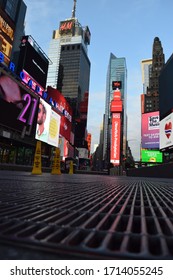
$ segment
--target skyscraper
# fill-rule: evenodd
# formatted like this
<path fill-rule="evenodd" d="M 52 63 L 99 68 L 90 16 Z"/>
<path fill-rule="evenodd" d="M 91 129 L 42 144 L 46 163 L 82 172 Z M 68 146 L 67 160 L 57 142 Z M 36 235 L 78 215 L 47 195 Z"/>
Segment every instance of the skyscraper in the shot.
<path fill-rule="evenodd" d="M 88 26 L 82 27 L 78 20 L 75 16 L 76 6 L 76 0 L 74 0 L 74 4 L 72 12 L 72 17 L 60 22 L 59 30 L 54 30 L 52 40 L 51 39 L 48 55 L 51 60 L 53 64 L 49 66 L 47 82 L 47 85 L 51 86 L 58 89 L 64 96 L 67 100 L 71 106 L 73 110 L 73 121 L 78 125 L 74 128 L 75 130 L 75 136 L 76 144 L 80 146 L 83 138 L 85 137 L 85 131 L 87 123 L 87 116 L 84 120 L 80 113 L 80 103 L 84 100 L 85 94 L 89 92 L 90 68 L 90 61 L 88 57 L 88 46 L 90 43 L 90 32 Z"/>
<path fill-rule="evenodd" d="M 147 93 L 147 89 L 149 86 L 149 79 L 151 75 L 150 72 L 151 74 L 152 63 L 152 59 L 143 59 L 141 62 L 142 77 L 143 89 L 143 93 L 145 94 Z"/>
<path fill-rule="evenodd" d="M 149 78 L 149 85 L 147 89 L 146 94 L 144 94 L 143 99 L 142 113 L 157 111 L 159 110 L 159 76 L 163 67 L 165 64 L 165 57 L 163 51 L 162 45 L 160 40 L 157 36 L 156 38 L 155 36 L 153 44 L 152 57 L 152 65 Z"/>
<path fill-rule="evenodd" d="M 121 90 L 121 98 L 123 101 L 122 125 L 121 147 L 121 156 L 125 155 L 126 153 L 127 128 L 127 71 L 126 62 L 125 58 L 118 58 L 113 54 L 111 52 L 110 56 L 107 73 L 106 88 L 106 97 L 105 106 L 104 127 L 104 135 L 103 154 L 103 158 L 105 162 L 109 162 L 110 148 L 110 135 L 111 127 L 110 120 L 111 116 L 110 111 L 110 104 L 113 97 L 113 93 L 112 84 L 113 81 L 121 81 L 122 85 Z"/>

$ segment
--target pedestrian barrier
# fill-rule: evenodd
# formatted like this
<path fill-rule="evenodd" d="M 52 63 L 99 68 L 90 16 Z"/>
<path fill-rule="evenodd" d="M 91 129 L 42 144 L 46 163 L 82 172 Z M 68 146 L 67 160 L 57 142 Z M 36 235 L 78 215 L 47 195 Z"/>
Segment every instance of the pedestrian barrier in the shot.
<path fill-rule="evenodd" d="M 33 175 L 40 175 L 42 174 L 42 170 L 41 155 L 41 143 L 42 142 L 38 141 L 37 140 L 36 147 L 34 158 L 34 162 L 32 172 Z"/>
<path fill-rule="evenodd" d="M 54 175 L 61 175 L 61 171 L 60 160 L 60 149 L 58 148 L 56 148 L 55 153 L 54 159 L 53 161 L 51 174 Z"/>

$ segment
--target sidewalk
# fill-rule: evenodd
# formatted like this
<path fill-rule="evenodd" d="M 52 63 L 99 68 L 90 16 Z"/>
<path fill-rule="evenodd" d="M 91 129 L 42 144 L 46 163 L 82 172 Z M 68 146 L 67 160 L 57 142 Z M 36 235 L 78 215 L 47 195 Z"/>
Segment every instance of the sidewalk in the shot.
<path fill-rule="evenodd" d="M 39 175 L 32 175 L 28 172 L 0 171 L 0 258 L 3 259 L 173 259 L 173 180 L 169 179 L 116 177 L 114 176 L 74 174 L 53 175 L 46 173 Z"/>

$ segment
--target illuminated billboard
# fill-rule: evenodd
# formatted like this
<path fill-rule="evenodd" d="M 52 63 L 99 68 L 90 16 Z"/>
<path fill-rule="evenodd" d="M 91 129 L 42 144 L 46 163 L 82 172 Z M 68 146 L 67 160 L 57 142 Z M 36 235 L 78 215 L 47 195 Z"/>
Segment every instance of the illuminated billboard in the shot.
<path fill-rule="evenodd" d="M 35 138 L 40 141 L 42 141 L 56 147 L 58 147 L 59 140 L 60 122 L 61 118 L 60 115 L 59 115 L 51 109 L 51 107 L 46 101 L 41 98 L 40 97 L 38 112 L 37 121 L 37 125 L 36 129 Z"/>
<path fill-rule="evenodd" d="M 146 113 L 142 114 L 142 148 L 151 149 L 155 149 L 159 148 L 159 111 L 154 112 Z"/>
<path fill-rule="evenodd" d="M 30 90 L 23 86 L 20 82 L 16 81 L 13 77 L 8 74 L 2 69 L 0 69 L 0 124 L 15 130 L 19 132 L 22 132 L 24 128 L 28 135 L 31 133 L 31 128 L 35 127 L 36 123 L 36 119 L 38 102 L 38 96 L 34 95 Z"/>
<path fill-rule="evenodd" d="M 120 164 L 120 140 L 121 126 L 121 122 L 120 113 L 113 113 L 112 116 L 112 130 L 111 145 L 111 149 L 110 162 L 115 166 Z"/>
<path fill-rule="evenodd" d="M 7 66 L 9 64 L 12 48 L 12 43 L 13 45 L 15 27 L 14 23 L 2 9 L 0 7 L 0 48 L 2 52 L 4 55 L 4 61 Z"/>
<path fill-rule="evenodd" d="M 25 70 L 31 77 L 33 79 L 42 87 L 45 89 L 46 85 L 48 69 L 49 61 L 47 57 L 41 52 L 41 50 L 32 37 L 28 36 L 24 36 L 22 39 L 20 47 L 20 54 L 18 68 L 18 72 Z"/>
<path fill-rule="evenodd" d="M 173 112 L 166 117 L 160 121 L 160 150 L 165 149 L 165 150 L 168 149 L 173 148 Z"/>
<path fill-rule="evenodd" d="M 61 21 L 60 23 L 59 32 L 61 35 L 68 34 L 73 35 L 74 33 L 75 24 L 75 20 L 73 19 L 69 19 L 71 20 Z"/>
<path fill-rule="evenodd" d="M 163 156 L 161 152 L 157 150 L 142 150 L 142 162 L 151 162 L 162 163 L 163 161 Z"/>
<path fill-rule="evenodd" d="M 48 86 L 47 91 L 48 95 L 47 100 L 50 104 L 51 103 L 61 116 L 60 133 L 61 136 L 64 137 L 70 142 L 70 138 L 72 127 L 72 110 L 69 104 L 65 98 L 58 90 Z"/>

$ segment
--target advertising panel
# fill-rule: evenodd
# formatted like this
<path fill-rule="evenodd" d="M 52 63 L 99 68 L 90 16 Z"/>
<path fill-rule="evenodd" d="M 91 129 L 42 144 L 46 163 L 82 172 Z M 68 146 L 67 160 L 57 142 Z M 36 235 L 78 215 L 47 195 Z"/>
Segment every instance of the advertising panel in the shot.
<path fill-rule="evenodd" d="M 52 110 L 51 111 L 50 120 L 49 129 L 48 144 L 52 145 L 53 146 L 58 147 L 59 143 L 59 139 L 60 123 L 61 117 L 57 113 Z"/>
<path fill-rule="evenodd" d="M 163 161 L 163 156 L 161 152 L 156 150 L 142 150 L 142 162 L 153 162 L 162 163 Z"/>
<path fill-rule="evenodd" d="M 15 28 L 14 23 L 6 13 L 0 8 L 0 48 L 1 50 L 4 55 L 4 61 L 7 66 L 9 62 L 11 54 L 12 46 L 14 38 L 14 34 Z"/>
<path fill-rule="evenodd" d="M 54 106 L 55 110 L 57 109 L 57 110 L 61 116 L 60 132 L 61 136 L 66 138 L 69 142 L 70 140 L 70 138 L 72 126 L 72 110 L 70 106 L 63 95 L 57 90 L 53 88 L 48 86 L 47 90 L 49 102 Z"/>
<path fill-rule="evenodd" d="M 20 57 L 19 61 L 21 61 L 21 64 L 19 64 L 18 71 L 22 71 L 24 70 L 36 81 L 37 81 L 45 90 L 46 84 L 48 69 L 49 62 L 47 58 L 40 52 L 39 51 L 39 47 L 37 47 L 37 48 L 31 45 L 31 42 L 28 41 L 28 36 L 26 36 L 22 38 L 22 40 L 20 48 Z M 33 39 L 33 43 L 34 45 L 34 41 Z"/>
<path fill-rule="evenodd" d="M 113 163 L 114 166 L 120 164 L 120 140 L 121 122 L 120 113 L 113 113 L 112 116 L 112 130 L 111 145 L 111 149 L 110 162 Z"/>
<path fill-rule="evenodd" d="M 32 127 L 35 131 L 36 120 L 38 101 L 39 97 L 33 94 L 19 82 L 15 80 L 12 76 L 8 75 L 3 69 L 0 69 L 0 123 L 4 126 L 6 126 L 19 132 L 22 132 L 24 128 L 26 129 L 28 136 L 31 132 Z"/>
<path fill-rule="evenodd" d="M 168 149 L 173 147 L 173 112 L 166 117 L 160 121 L 160 150 L 164 149 Z"/>
<path fill-rule="evenodd" d="M 89 93 L 87 92 L 84 93 L 84 97 L 83 101 L 80 102 L 79 110 L 80 112 L 80 118 L 81 120 L 85 120 L 87 119 L 88 107 L 88 99 Z"/>
<path fill-rule="evenodd" d="M 46 101 L 41 98 L 40 97 L 38 112 L 37 120 L 37 124 L 35 136 L 36 139 L 44 142 L 56 147 L 58 147 L 59 141 L 60 122 L 61 118 L 60 115 L 59 115 L 51 109 L 51 107 Z"/>
<path fill-rule="evenodd" d="M 51 110 L 51 106 L 45 101 L 41 98 L 40 97 L 38 112 L 37 120 L 37 124 L 35 138 L 38 140 L 48 143 L 49 128 L 50 122 Z"/>
<path fill-rule="evenodd" d="M 73 19 L 69 19 L 71 20 L 61 21 L 60 23 L 59 32 L 61 35 L 66 34 L 68 34 L 73 35 L 74 33 L 75 24 L 75 20 Z"/>
<path fill-rule="evenodd" d="M 158 149 L 159 147 L 159 111 L 155 111 L 157 112 L 153 112 L 142 114 L 142 148 L 151 149 Z"/>

